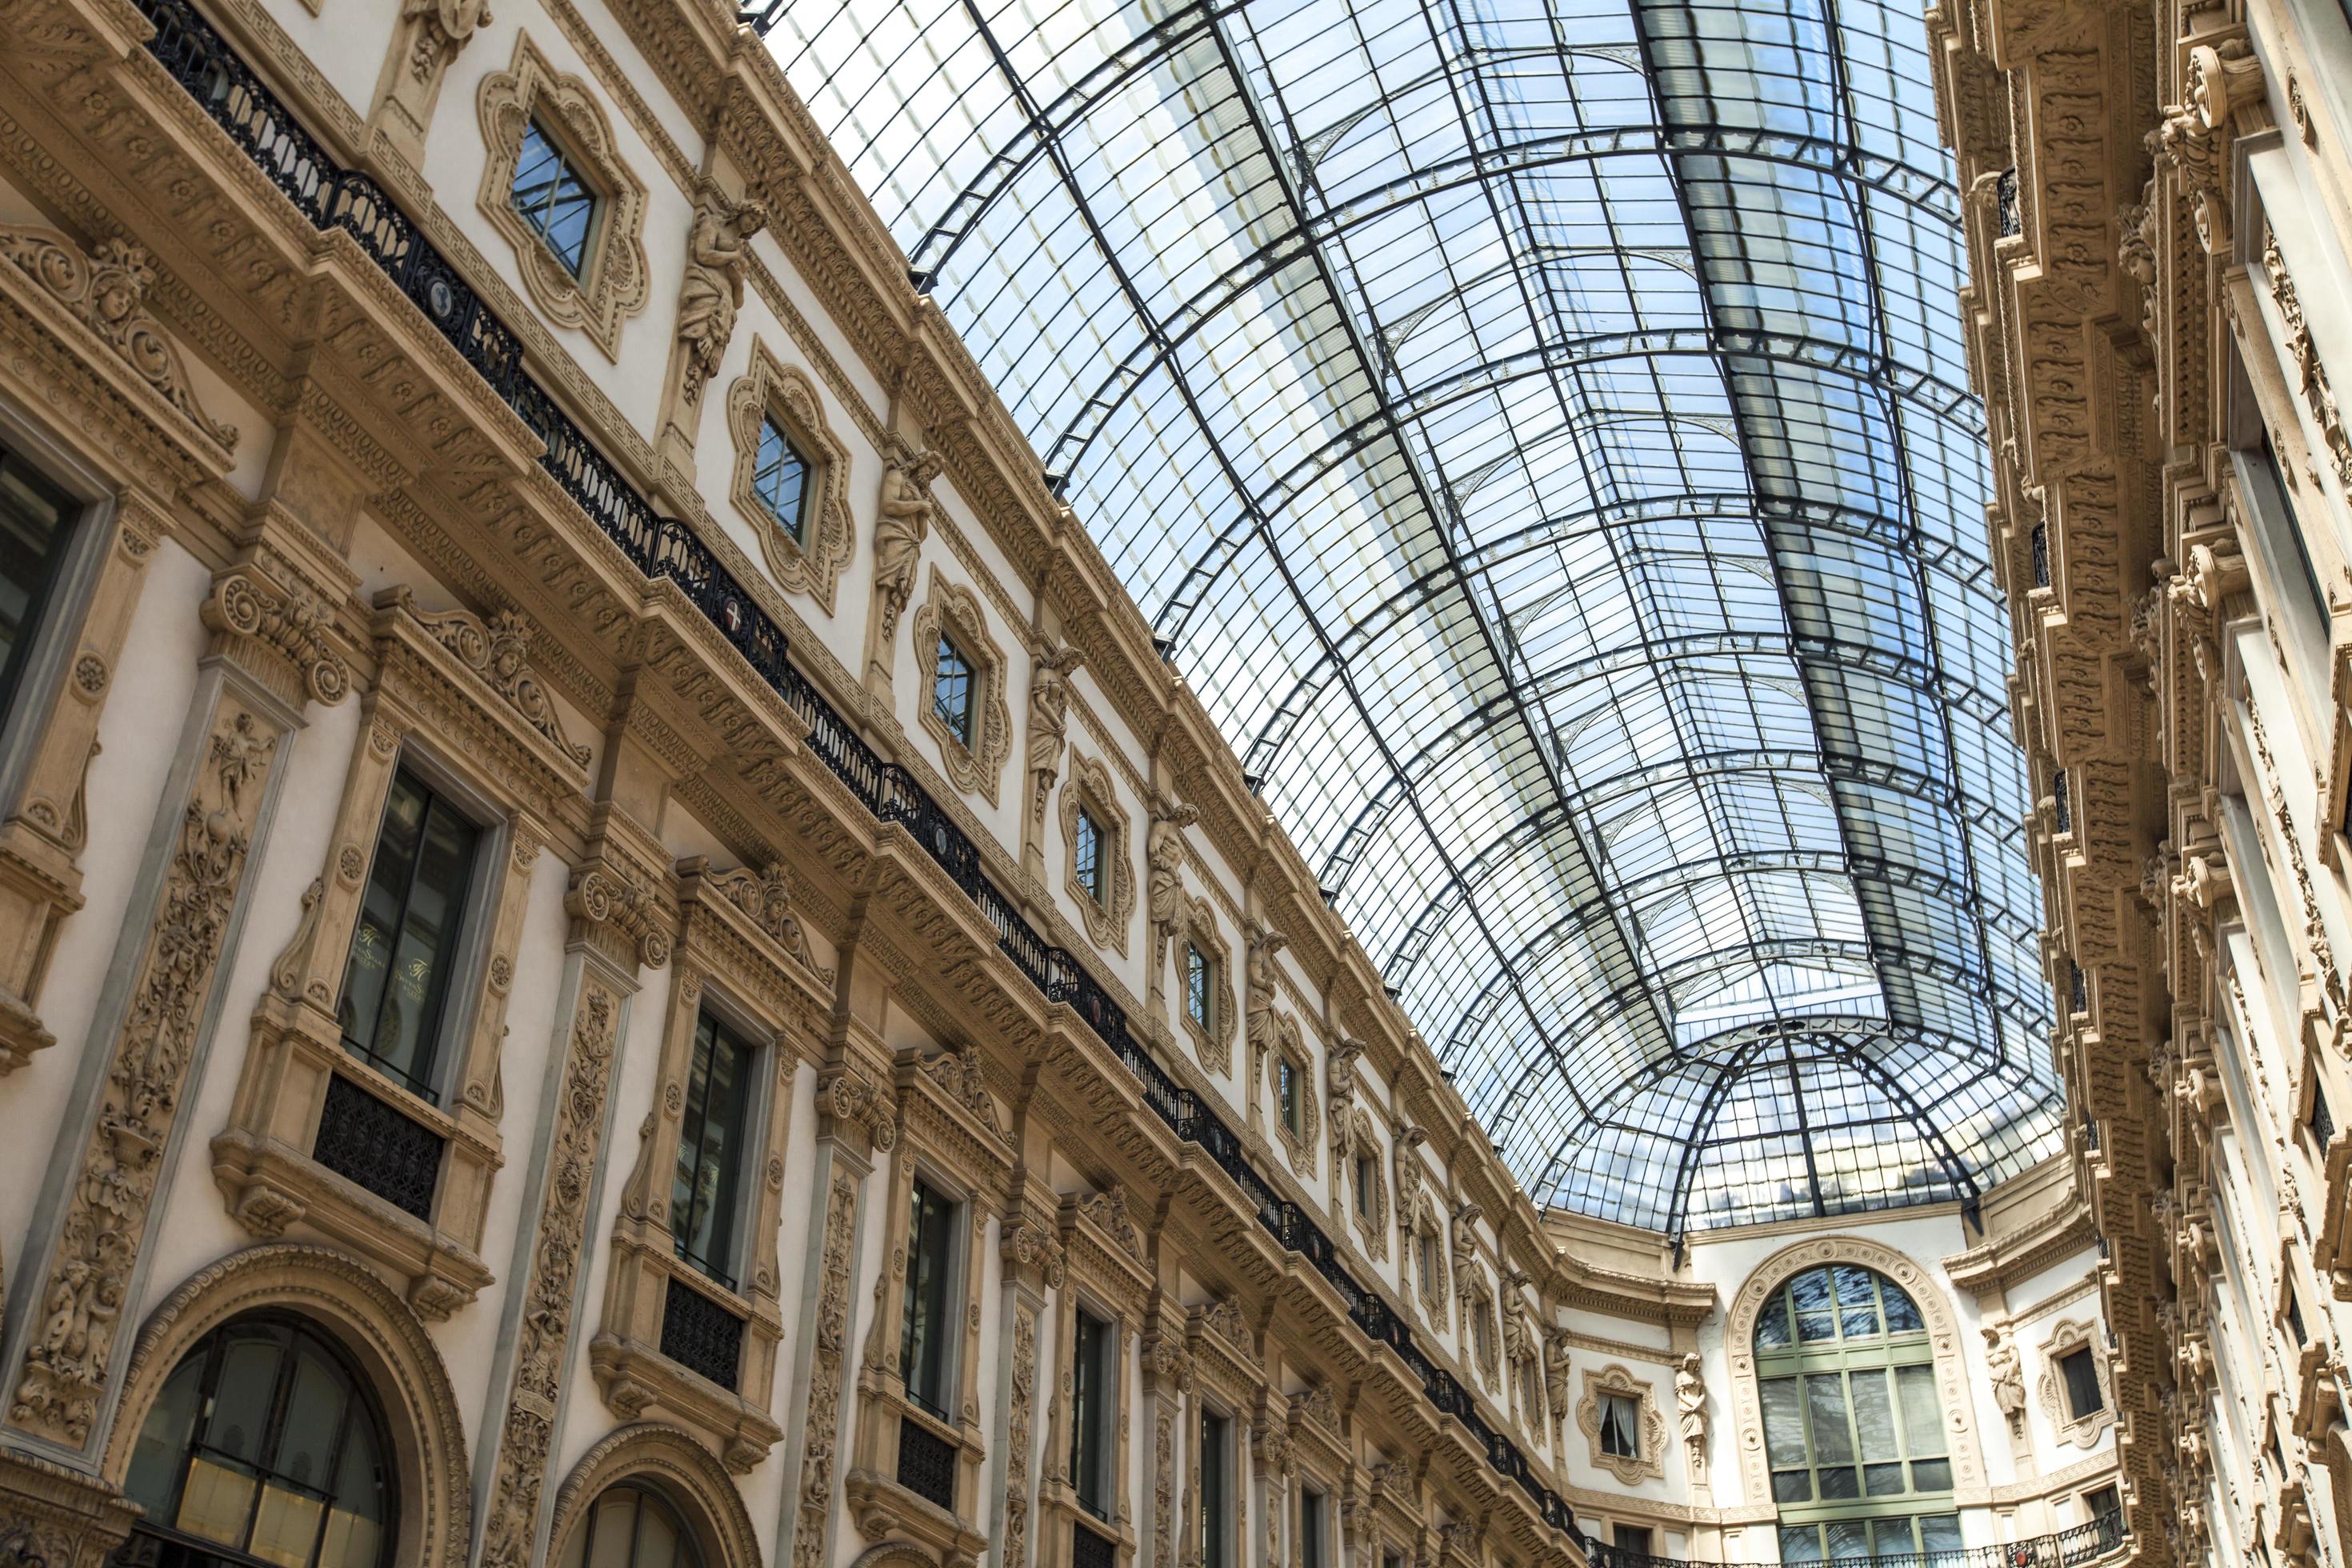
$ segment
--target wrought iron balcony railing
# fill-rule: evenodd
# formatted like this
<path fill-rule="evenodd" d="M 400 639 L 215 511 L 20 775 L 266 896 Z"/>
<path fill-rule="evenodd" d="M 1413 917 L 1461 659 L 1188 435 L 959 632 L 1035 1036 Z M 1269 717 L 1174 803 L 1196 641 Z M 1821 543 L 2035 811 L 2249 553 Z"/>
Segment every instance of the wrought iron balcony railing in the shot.
<path fill-rule="evenodd" d="M 809 729 L 805 744 L 879 822 L 900 824 L 980 910 L 997 933 L 1001 950 L 1048 1002 L 1067 1005 L 1139 1080 L 1143 1100 L 1178 1138 L 1201 1145 L 1240 1189 L 1269 1233 L 1286 1248 L 1301 1254 L 1339 1297 L 1358 1329 L 1398 1357 L 1433 1405 L 1463 1426 L 1493 1468 L 1517 1486 L 1550 1527 L 1572 1532 L 1573 1514 L 1507 1436 L 1483 1420 L 1467 1388 L 1419 1349 L 1409 1327 L 1379 1293 L 1354 1280 L 1306 1207 L 1285 1196 L 1249 1164 L 1237 1137 L 1213 1110 L 1150 1057 L 1117 1001 L 1076 955 L 1046 941 L 983 873 L 980 850 L 909 772 L 881 758 L 787 657 L 788 637 L 687 523 L 661 515 L 529 372 L 521 342 L 370 176 L 339 165 L 188 0 L 136 0 L 156 32 L 147 47 L 314 226 L 348 231 L 425 317 L 545 443 L 542 465 L 606 537 L 649 579 L 670 578 Z"/>
<path fill-rule="evenodd" d="M 2018 1542 L 1934 1552 L 1839 1557 L 1821 1561 L 1819 1568 L 2084 1568 L 2126 1548 L 2131 1537 L 2121 1512 L 2101 1515 L 2086 1522 L 2058 1532 Z M 1588 1535 L 1582 1538 L 1592 1568 L 1738 1568 L 1626 1551 Z"/>

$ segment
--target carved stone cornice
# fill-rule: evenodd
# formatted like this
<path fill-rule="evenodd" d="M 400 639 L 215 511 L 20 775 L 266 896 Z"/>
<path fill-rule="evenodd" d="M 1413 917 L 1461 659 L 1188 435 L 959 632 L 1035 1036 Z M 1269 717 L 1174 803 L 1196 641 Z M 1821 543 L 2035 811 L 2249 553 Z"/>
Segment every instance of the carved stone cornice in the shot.
<path fill-rule="evenodd" d="M 846 1137 L 878 1152 L 887 1152 L 898 1143 L 898 1125 L 893 1099 L 856 1068 L 844 1067 L 829 1069 L 819 1077 L 820 1128 L 825 1134 L 838 1138 Z"/>
<path fill-rule="evenodd" d="M 612 861 L 600 859 L 579 869 L 565 895 L 565 909 L 573 920 L 573 940 L 590 942 L 628 972 L 638 966 L 658 970 L 667 963 L 675 940 L 676 916 L 655 882 Z"/>
<path fill-rule="evenodd" d="M 298 700 L 299 693 L 328 706 L 339 703 L 351 689 L 352 672 L 340 649 L 331 607 L 288 574 L 283 580 L 270 576 L 266 554 L 228 569 L 215 579 L 213 596 L 201 608 L 203 622 L 218 636 L 216 647 L 282 694 Z"/>

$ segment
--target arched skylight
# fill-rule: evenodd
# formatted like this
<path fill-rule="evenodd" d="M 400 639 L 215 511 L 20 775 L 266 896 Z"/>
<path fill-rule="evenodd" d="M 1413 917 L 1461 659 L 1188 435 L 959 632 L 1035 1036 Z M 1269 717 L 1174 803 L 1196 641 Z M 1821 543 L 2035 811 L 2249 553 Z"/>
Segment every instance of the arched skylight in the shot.
<path fill-rule="evenodd" d="M 1955 293 L 1966 263 L 1916 0 L 1583 0 L 1549 5 L 1465 0 L 781 0 L 757 17 L 783 65 L 1253 775 L 1534 1198 L 1665 1231 L 1973 1195 L 2058 1147 L 2059 1106 L 2021 822 L 2030 795 L 2005 717 L 2010 626 L 1986 557 L 1982 411 L 1968 391 Z"/>

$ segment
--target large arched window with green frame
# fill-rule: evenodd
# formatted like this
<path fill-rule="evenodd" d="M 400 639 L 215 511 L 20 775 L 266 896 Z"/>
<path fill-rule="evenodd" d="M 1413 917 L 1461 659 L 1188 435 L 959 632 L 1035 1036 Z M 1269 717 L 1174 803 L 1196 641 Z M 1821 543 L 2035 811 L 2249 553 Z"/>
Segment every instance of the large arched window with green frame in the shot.
<path fill-rule="evenodd" d="M 1797 1273 L 1777 1290 L 1760 1311 L 1753 1340 L 1782 1563 L 1803 1563 L 1958 1552 L 1962 1542 L 1952 1495 L 1953 1475 L 1931 1344 L 1918 1305 L 1894 1281 L 1858 1265 L 1833 1265 Z"/>

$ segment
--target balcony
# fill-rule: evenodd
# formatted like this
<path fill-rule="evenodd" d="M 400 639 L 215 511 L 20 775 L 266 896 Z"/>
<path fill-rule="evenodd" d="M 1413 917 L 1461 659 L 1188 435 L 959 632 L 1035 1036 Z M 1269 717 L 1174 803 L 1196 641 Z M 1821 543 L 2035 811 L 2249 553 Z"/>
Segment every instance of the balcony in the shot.
<path fill-rule="evenodd" d="M 1830 1560 L 1822 1568 L 2082 1568 L 2127 1548 L 2131 1535 L 2120 1512 L 2103 1515 L 2060 1532 L 2017 1542 L 1928 1553 L 1859 1556 Z M 1587 1535 L 1582 1540 L 1592 1568 L 1734 1568 L 1738 1565 L 1705 1563 L 1622 1550 Z"/>

